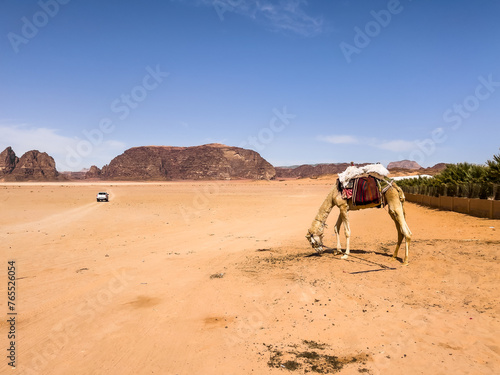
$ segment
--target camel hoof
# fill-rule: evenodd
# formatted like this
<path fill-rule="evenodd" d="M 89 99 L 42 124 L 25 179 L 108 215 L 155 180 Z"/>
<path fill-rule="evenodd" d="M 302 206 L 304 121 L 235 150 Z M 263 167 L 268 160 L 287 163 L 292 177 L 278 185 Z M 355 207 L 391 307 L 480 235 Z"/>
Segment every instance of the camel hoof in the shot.
<path fill-rule="evenodd" d="M 345 254 L 340 258 L 343 259 L 348 259 L 348 255 L 346 254 Z"/>
<path fill-rule="evenodd" d="M 403 264 L 404 266 L 408 266 L 409 264 L 409 262 L 408 261 L 404 261 Z"/>

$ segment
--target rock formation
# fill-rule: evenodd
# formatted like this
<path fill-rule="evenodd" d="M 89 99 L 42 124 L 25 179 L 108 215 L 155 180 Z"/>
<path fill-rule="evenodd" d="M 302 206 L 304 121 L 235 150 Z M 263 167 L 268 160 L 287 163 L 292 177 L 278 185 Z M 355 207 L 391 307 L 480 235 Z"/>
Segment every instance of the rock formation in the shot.
<path fill-rule="evenodd" d="M 9 174 L 5 174 L 5 180 L 10 181 L 43 180 L 44 181 L 53 180 L 57 180 L 59 175 L 56 169 L 54 159 L 45 152 L 40 152 L 37 150 L 32 150 L 27 152 L 19 159 L 14 168 Z"/>
<path fill-rule="evenodd" d="M 403 160 L 401 161 L 391 162 L 387 165 L 387 169 L 404 169 L 417 170 L 421 168 L 422 168 L 417 162 L 408 160 Z"/>
<path fill-rule="evenodd" d="M 153 146 L 135 147 L 127 150 L 122 154 L 116 157 L 106 166 L 101 170 L 101 178 L 116 180 L 150 180 L 203 179 L 263 179 L 268 180 L 274 178 L 276 172 L 273 166 L 260 156 L 257 152 L 246 149 L 218 144 L 210 144 L 201 146 L 187 147 Z"/>
<path fill-rule="evenodd" d="M 85 179 L 91 179 L 100 178 L 101 176 L 101 171 L 97 166 L 93 165 L 92 165 L 85 175 Z"/>
<path fill-rule="evenodd" d="M 57 173 L 54 159 L 46 153 L 35 150 L 27 152 L 19 159 L 11 147 L 7 147 L 0 155 L 0 179 L 7 181 L 21 181 L 34 180 L 43 181 L 73 179 L 136 180 L 176 180 L 191 179 L 195 180 L 208 179 L 212 180 L 239 179 L 260 179 L 269 180 L 275 178 L 315 178 L 323 175 L 336 174 L 344 171 L 351 163 L 339 163 L 308 165 L 304 165 L 293 167 L 274 167 L 264 159 L 256 152 L 251 150 L 219 144 L 210 144 L 200 146 L 188 147 L 154 146 L 133 147 L 113 159 L 109 164 L 100 169 L 96 166 L 92 166 L 88 171 Z M 446 165 L 441 163 L 429 168 L 423 168 L 413 161 L 403 160 L 403 161 L 388 163 L 392 173 L 424 173 L 434 175 L 445 169 Z M 354 164 L 360 168 L 366 164 Z"/>
<path fill-rule="evenodd" d="M 9 145 L 4 151 L 0 153 L 0 176 L 7 174 L 10 174 L 14 169 L 19 160 L 15 153 Z"/>
<path fill-rule="evenodd" d="M 431 167 L 425 168 L 421 167 L 417 169 L 413 168 L 409 168 L 397 167 L 391 166 L 390 171 L 392 175 L 397 175 L 420 174 L 425 174 L 433 176 L 442 172 L 446 167 L 446 163 L 439 163 Z M 389 165 L 397 165 L 398 161 L 394 163 L 389 163 Z"/>
<path fill-rule="evenodd" d="M 426 168 L 422 168 L 422 169 L 418 171 L 419 173 L 433 175 L 433 176 L 440 173 L 445 169 L 447 164 L 443 163 L 438 163 L 431 167 Z"/>
<path fill-rule="evenodd" d="M 314 178 L 322 175 L 331 174 L 336 174 L 344 171 L 347 167 L 351 165 L 350 163 L 333 163 L 329 164 L 323 164 L 311 165 L 307 164 L 296 167 L 276 167 L 276 178 Z M 361 164 L 354 164 L 355 166 L 360 167 L 366 165 L 370 163 L 365 163 Z"/>

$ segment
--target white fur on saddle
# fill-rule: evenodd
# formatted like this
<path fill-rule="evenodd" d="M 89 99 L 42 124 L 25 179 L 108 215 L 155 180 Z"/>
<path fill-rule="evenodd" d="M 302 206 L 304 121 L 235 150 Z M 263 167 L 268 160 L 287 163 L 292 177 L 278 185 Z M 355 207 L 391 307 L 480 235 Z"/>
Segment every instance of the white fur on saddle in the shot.
<path fill-rule="evenodd" d="M 338 174 L 340 181 L 344 186 L 348 184 L 350 180 L 362 175 L 366 174 L 370 174 L 381 179 L 389 174 L 389 171 L 385 167 L 380 164 L 372 164 L 361 167 L 350 166 L 343 172 Z"/>

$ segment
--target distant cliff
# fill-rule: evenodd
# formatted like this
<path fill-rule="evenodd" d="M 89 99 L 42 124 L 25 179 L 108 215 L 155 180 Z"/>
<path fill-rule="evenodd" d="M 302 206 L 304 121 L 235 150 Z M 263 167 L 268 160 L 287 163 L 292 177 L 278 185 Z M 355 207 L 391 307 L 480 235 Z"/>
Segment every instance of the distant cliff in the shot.
<path fill-rule="evenodd" d="M 403 160 L 401 161 L 391 162 L 387 165 L 387 169 L 406 169 L 417 170 L 421 168 L 422 168 L 417 162 L 408 160 Z"/>
<path fill-rule="evenodd" d="M 100 178 L 101 176 L 101 171 L 97 166 L 93 165 L 92 165 L 88 171 L 86 172 L 85 177 L 87 179 L 91 179 Z"/>
<path fill-rule="evenodd" d="M 134 147 L 117 156 L 101 169 L 93 165 L 88 171 L 72 172 L 58 172 L 53 158 L 46 153 L 35 150 L 28 151 L 19 159 L 10 146 L 0 153 L 0 180 L 9 181 L 48 181 L 84 179 L 92 180 L 128 180 L 132 181 L 157 180 L 207 180 L 252 179 L 269 180 L 275 178 L 314 178 L 324 175 L 333 175 L 344 171 L 351 163 L 336 163 L 311 165 L 307 164 L 293 167 L 274 167 L 256 152 L 251 150 L 219 144 L 209 144 L 191 147 L 153 146 Z M 434 175 L 446 168 L 446 164 L 441 163 L 429 168 L 423 168 L 414 161 L 405 160 L 389 163 L 388 168 L 391 172 L 400 174 L 421 173 Z M 362 163 L 355 166 L 363 166 L 370 163 Z"/>
<path fill-rule="evenodd" d="M 268 180 L 275 177 L 275 168 L 256 152 L 251 150 L 217 144 L 210 144 L 201 146 L 187 147 L 153 146 L 135 147 L 127 150 L 122 154 L 116 157 L 107 165 L 103 167 L 100 173 L 97 169 L 92 170 L 92 178 L 99 177 L 106 180 L 142 180 L 211 179 L 215 180 L 228 179 L 261 179 Z"/>
<path fill-rule="evenodd" d="M 276 167 L 276 178 L 300 178 L 317 177 L 322 175 L 331 174 L 336 174 L 344 171 L 347 167 L 351 165 L 350 163 L 332 163 L 328 164 L 323 164 L 311 165 L 307 164 L 294 167 Z M 356 166 L 361 167 L 370 163 L 364 163 L 362 164 L 353 164 Z"/>

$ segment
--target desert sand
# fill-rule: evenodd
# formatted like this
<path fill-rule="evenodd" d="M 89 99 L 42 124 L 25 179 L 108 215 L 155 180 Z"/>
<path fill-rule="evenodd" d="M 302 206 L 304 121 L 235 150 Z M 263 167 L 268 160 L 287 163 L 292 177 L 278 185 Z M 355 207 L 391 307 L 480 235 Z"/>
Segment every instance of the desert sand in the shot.
<path fill-rule="evenodd" d="M 7 260 L 15 260 L 17 269 L 16 369 L 11 371 L 3 354 L 0 366 L 1 374 L 302 374 L 306 373 L 373 374 L 496 374 L 500 367 L 499 277 L 500 221 L 435 210 L 406 203 L 407 220 L 413 234 L 408 267 L 390 258 L 397 239 L 395 226 L 385 210 L 376 208 L 350 213 L 352 257 L 345 261 L 330 251 L 317 257 L 309 246 L 304 235 L 334 181 L 329 179 L 281 181 L 170 182 L 158 183 L 30 183 L 0 185 L 0 235 L 2 258 L 0 290 L 2 353 L 7 350 Z M 333 226 L 338 212 L 332 211 L 324 243 L 334 246 Z M 96 203 L 95 196 L 98 191 L 110 192 L 110 203 Z"/>

